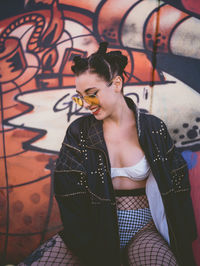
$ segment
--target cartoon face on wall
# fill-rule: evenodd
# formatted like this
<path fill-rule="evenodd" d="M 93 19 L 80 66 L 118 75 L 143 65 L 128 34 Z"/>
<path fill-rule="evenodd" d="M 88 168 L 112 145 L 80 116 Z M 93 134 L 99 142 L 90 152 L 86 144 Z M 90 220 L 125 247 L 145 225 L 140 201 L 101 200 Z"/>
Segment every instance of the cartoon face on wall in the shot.
<path fill-rule="evenodd" d="M 199 25 L 199 19 L 174 6 L 164 5 L 158 10 L 158 1 L 126 1 L 122 4 L 120 0 L 99 1 L 66 1 L 62 0 L 54 1 L 35 1 L 31 4 L 39 8 L 27 11 L 26 9 L 20 14 L 2 21 L 0 31 L 0 75 L 1 91 L 0 170 L 0 242 L 0 256 L 4 263 L 18 263 L 28 255 L 40 244 L 62 229 L 58 208 L 53 197 L 53 168 L 67 128 L 72 121 L 79 117 L 88 113 L 85 109 L 76 105 L 70 98 L 76 94 L 74 78 L 71 67 L 75 55 L 87 56 L 98 50 L 98 41 L 109 41 L 109 49 L 122 51 L 128 58 L 129 62 L 126 69 L 127 76 L 124 88 L 124 94 L 132 98 L 142 111 L 151 113 L 163 119 L 167 125 L 170 133 L 177 146 L 190 157 L 187 162 L 191 163 L 191 184 L 193 188 L 193 195 L 199 195 L 194 189 L 198 182 L 197 175 L 200 156 L 200 129 L 199 90 L 179 74 L 182 70 L 168 72 L 163 63 L 157 66 L 162 54 L 166 55 L 170 64 L 169 58 L 176 56 L 181 56 L 194 64 L 193 69 L 200 57 L 199 50 L 195 52 L 199 31 L 191 26 L 190 33 L 195 39 L 194 45 L 189 48 L 190 39 L 187 27 L 185 27 L 185 45 L 179 49 L 182 44 L 182 33 L 185 21 L 190 25 Z M 160 12 L 160 32 L 156 32 L 155 17 Z M 176 14 L 170 25 L 166 24 L 171 13 Z M 194 63 L 193 59 L 194 53 L 197 58 Z M 197 244 L 194 249 L 199 249 Z M 26 5 L 32 6 L 26 1 Z"/>

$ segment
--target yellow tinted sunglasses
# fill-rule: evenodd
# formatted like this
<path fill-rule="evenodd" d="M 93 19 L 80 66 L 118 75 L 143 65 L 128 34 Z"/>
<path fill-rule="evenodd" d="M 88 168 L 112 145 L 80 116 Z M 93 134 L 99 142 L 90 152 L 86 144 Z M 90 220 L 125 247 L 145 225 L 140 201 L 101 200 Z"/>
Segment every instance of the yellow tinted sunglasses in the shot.
<path fill-rule="evenodd" d="M 90 95 L 84 96 L 82 96 L 72 97 L 72 100 L 77 104 L 81 106 L 85 105 L 84 104 L 84 100 L 87 104 L 93 105 L 97 105 L 99 104 L 99 100 L 97 96 L 97 92 L 99 91 L 94 92 L 96 93 Z"/>

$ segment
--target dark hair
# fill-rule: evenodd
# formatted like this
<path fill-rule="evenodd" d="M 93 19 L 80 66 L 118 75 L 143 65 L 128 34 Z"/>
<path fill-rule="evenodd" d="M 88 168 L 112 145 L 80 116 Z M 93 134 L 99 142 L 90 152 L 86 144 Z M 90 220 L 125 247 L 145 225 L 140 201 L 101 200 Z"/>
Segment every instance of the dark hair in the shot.
<path fill-rule="evenodd" d="M 107 81 L 108 83 L 111 82 L 114 77 L 118 75 L 122 78 L 122 79 L 124 83 L 124 74 L 126 75 L 125 71 L 124 70 L 128 62 L 128 60 L 126 56 L 121 53 L 121 51 L 113 51 L 106 53 L 107 48 L 109 43 L 105 42 L 100 42 L 98 51 L 92 54 L 88 57 L 87 58 L 83 58 L 80 56 L 76 56 L 73 58 L 74 64 L 71 68 L 75 75 L 78 76 L 88 70 L 92 73 L 96 73 Z"/>

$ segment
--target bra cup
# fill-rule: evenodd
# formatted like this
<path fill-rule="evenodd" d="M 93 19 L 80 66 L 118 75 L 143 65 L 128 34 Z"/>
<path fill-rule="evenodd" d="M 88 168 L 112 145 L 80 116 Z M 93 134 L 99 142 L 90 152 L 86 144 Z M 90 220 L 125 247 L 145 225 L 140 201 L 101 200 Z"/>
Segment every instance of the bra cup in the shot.
<path fill-rule="evenodd" d="M 119 176 L 127 177 L 135 181 L 141 181 L 146 179 L 147 178 L 150 171 L 150 168 L 145 156 L 138 162 L 138 163 L 134 165 L 129 167 L 115 168 L 111 168 L 111 177 L 113 178 Z"/>

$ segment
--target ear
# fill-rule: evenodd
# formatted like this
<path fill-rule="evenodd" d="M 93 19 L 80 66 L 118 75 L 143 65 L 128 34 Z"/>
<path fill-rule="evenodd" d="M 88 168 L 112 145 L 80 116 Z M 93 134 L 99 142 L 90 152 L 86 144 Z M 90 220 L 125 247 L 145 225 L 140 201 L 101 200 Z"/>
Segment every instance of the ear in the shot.
<path fill-rule="evenodd" d="M 113 83 L 115 86 L 115 91 L 117 92 L 121 92 L 122 88 L 122 86 L 123 82 L 121 77 L 120 76 L 116 76 L 113 81 Z"/>

